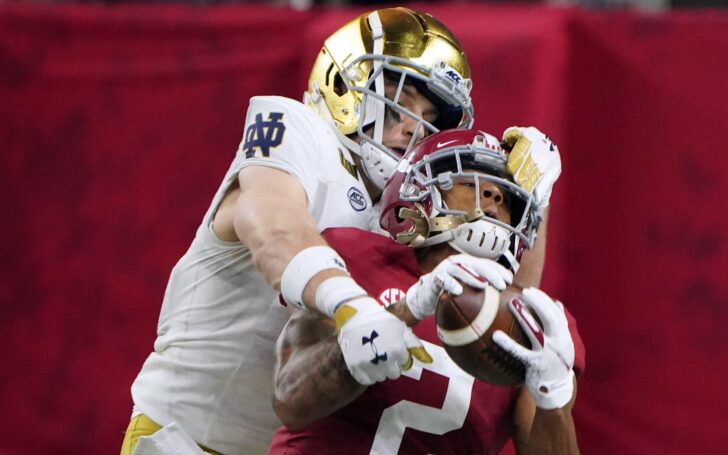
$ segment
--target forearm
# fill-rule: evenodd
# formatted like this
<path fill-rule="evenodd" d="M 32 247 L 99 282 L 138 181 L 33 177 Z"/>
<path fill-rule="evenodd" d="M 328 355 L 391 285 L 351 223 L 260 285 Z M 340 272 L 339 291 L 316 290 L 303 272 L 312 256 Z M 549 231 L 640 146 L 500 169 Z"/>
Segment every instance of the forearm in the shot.
<path fill-rule="evenodd" d="M 528 391 L 524 390 L 523 395 L 519 400 L 520 416 L 516 416 L 516 425 L 517 429 L 514 435 L 514 444 L 518 455 L 574 455 L 580 453 L 578 446 L 572 411 L 576 396 L 576 381 L 571 401 L 561 408 L 552 410 L 538 409 Z"/>
<path fill-rule="evenodd" d="M 332 322 L 314 313 L 307 314 L 296 314 L 282 334 L 277 346 L 277 363 L 274 378 L 274 388 L 273 407 L 282 422 L 289 428 L 294 430 L 302 428 L 317 420 L 333 413 L 350 403 L 362 394 L 367 387 L 361 385 L 352 377 L 344 360 Z M 387 309 L 410 326 L 420 322 L 412 316 L 403 300 L 388 307 Z"/>
<path fill-rule="evenodd" d="M 571 412 L 565 408 L 555 410 L 545 410 L 537 409 L 528 440 L 516 445 L 518 455 L 571 455 L 579 453 L 573 419 Z"/>
<path fill-rule="evenodd" d="M 235 227 L 241 240 L 251 252 L 253 263 L 257 269 L 274 289 L 280 289 L 280 281 L 286 267 L 294 256 L 301 251 L 312 246 L 326 245 L 325 240 L 321 237 L 313 223 L 308 221 L 305 216 L 295 217 L 295 213 L 277 214 L 261 213 L 259 202 L 240 197 L 238 202 L 236 223 Z M 277 205 L 274 201 L 270 201 L 269 205 Z"/>
<path fill-rule="evenodd" d="M 413 327 L 421 321 L 414 317 L 408 307 L 405 300 L 403 299 L 387 307 L 387 311 L 388 311 L 404 322 L 408 327 Z"/>
<path fill-rule="evenodd" d="M 308 211 L 308 204 L 305 192 L 299 182 L 293 177 L 276 169 L 261 167 L 244 168 L 239 174 L 240 194 L 237 199 L 233 221 L 235 231 L 239 239 L 249 250 L 256 268 L 274 289 L 280 290 L 282 276 L 292 259 L 303 250 L 315 246 L 327 246 L 326 242 L 320 234 L 314 218 Z M 310 308 L 315 308 L 314 295 L 319 283 L 328 277 L 346 275 L 342 270 L 327 269 L 312 277 L 303 293 L 303 302 Z"/>
<path fill-rule="evenodd" d="M 300 429 L 319 419 L 331 414 L 354 400 L 363 393 L 366 388 L 355 381 L 349 373 L 336 338 L 335 334 L 318 343 L 300 350 L 288 359 L 287 363 L 279 369 L 275 377 L 273 406 L 275 411 L 285 426 L 293 430 Z"/>
<path fill-rule="evenodd" d="M 520 267 L 513 280 L 513 284 L 520 288 L 539 287 L 541 282 L 544 267 L 546 250 L 546 245 L 549 215 L 547 208 L 544 214 L 544 219 L 539 227 L 537 234 L 537 238 L 531 250 L 524 251 L 520 262 Z"/>

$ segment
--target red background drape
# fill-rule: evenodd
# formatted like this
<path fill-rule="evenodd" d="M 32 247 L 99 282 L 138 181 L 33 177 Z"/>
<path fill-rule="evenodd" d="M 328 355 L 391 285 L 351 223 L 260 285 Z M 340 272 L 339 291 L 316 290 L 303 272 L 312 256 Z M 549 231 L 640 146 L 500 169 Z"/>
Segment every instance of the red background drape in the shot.
<path fill-rule="evenodd" d="M 185 250 L 239 142 L 248 98 L 259 93 L 299 97 L 322 38 L 361 10 L 337 9 L 297 12 L 270 6 L 101 6 L 0 4 L 0 206 L 2 213 L 0 296 L 0 401 L 2 405 L 0 454 L 117 453 L 130 410 L 129 385 L 152 346 L 160 303 L 170 268 Z M 724 435 L 728 362 L 725 328 L 728 317 L 727 160 L 724 131 L 728 122 L 728 14 L 715 11 L 659 13 L 591 13 L 581 10 L 429 3 L 421 5 L 456 32 L 468 53 L 473 67 L 477 127 L 498 135 L 508 125 L 537 125 L 561 145 L 564 173 L 555 191 L 544 288 L 562 299 L 577 317 L 588 352 L 575 415 L 584 454 L 728 453 L 728 438 Z"/>

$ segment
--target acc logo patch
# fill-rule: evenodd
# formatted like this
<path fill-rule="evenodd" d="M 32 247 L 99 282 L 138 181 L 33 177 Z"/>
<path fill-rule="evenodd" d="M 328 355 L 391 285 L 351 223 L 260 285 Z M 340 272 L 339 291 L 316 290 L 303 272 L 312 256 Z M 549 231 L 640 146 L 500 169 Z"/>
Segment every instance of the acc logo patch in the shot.
<path fill-rule="evenodd" d="M 269 112 L 267 120 L 263 120 L 263 113 L 256 114 L 254 123 L 249 126 L 246 131 L 243 149 L 246 158 L 252 158 L 258 150 L 263 157 L 269 157 L 271 149 L 275 148 L 281 144 L 286 127 L 282 121 L 283 113 L 277 112 Z"/>
<path fill-rule="evenodd" d="M 461 77 L 458 73 L 453 70 L 448 70 L 446 73 L 447 76 L 457 84 L 459 84 L 463 81 Z"/>
<path fill-rule="evenodd" d="M 350 204 L 355 211 L 363 211 L 367 206 L 367 202 L 365 197 L 359 189 L 355 187 L 351 187 L 348 191 L 347 194 Z"/>

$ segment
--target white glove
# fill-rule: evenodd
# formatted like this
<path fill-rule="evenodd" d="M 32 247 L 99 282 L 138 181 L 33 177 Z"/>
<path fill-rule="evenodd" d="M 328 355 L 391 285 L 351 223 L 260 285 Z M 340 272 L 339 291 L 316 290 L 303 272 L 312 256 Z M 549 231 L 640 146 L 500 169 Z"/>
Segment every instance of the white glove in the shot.
<path fill-rule="evenodd" d="M 554 184 L 561 174 L 561 161 L 558 147 L 545 135 L 534 127 L 509 127 L 503 134 L 503 142 L 512 148 L 508 158 L 507 168 L 514 177 L 514 181 L 528 192 L 533 194 L 536 203 L 542 210 L 549 205 L 549 201 Z"/>
<path fill-rule="evenodd" d="M 368 385 L 388 379 L 397 379 L 402 372 L 411 368 L 413 363 L 413 356 L 424 363 L 431 363 L 432 359 L 426 351 L 422 343 L 406 324 L 383 308 L 372 297 L 360 297 L 348 301 L 340 306 L 333 315 L 339 331 L 338 340 L 345 361 L 350 372 L 356 381 L 363 385 Z"/>
<path fill-rule="evenodd" d="M 571 400 L 573 393 L 573 381 L 574 347 L 562 303 L 554 300 L 539 289 L 529 288 L 522 292 L 523 304 L 517 297 L 509 301 L 509 309 L 514 315 L 529 338 L 533 347 L 531 351 L 517 343 L 502 331 L 496 331 L 492 339 L 505 350 L 524 363 L 526 367 L 526 386 L 534 398 L 538 407 L 544 409 L 555 409 L 563 407 Z M 527 310 L 523 303 L 536 313 L 543 324 L 543 332 L 533 317 Z"/>
<path fill-rule="evenodd" d="M 438 264 L 433 271 L 420 277 L 419 281 L 410 287 L 406 294 L 406 303 L 410 311 L 415 318 L 422 320 L 429 316 L 434 314 L 441 292 L 445 291 L 454 296 L 462 294 L 463 290 L 461 282 L 478 289 L 484 289 L 487 282 L 500 291 L 504 290 L 512 281 L 512 273 L 507 269 L 491 259 L 485 259 L 463 254 L 458 254 L 447 258 Z"/>

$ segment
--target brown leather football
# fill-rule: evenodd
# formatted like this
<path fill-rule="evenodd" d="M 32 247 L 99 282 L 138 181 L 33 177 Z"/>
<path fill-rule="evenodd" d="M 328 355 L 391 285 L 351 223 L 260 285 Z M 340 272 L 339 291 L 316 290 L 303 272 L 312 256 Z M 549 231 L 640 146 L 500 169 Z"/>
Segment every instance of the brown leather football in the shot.
<path fill-rule="evenodd" d="M 525 380 L 525 367 L 521 362 L 492 341 L 492 334 L 497 330 L 501 330 L 526 348 L 531 348 L 531 343 L 512 314 L 506 306 L 510 299 L 520 296 L 518 292 L 507 290 L 502 293 L 488 285 L 484 291 L 463 284 L 464 292 L 459 296 L 454 297 L 447 293 L 441 295 L 436 311 L 436 320 L 438 336 L 448 354 L 462 369 L 476 378 L 495 385 L 504 386 L 521 386 Z"/>

